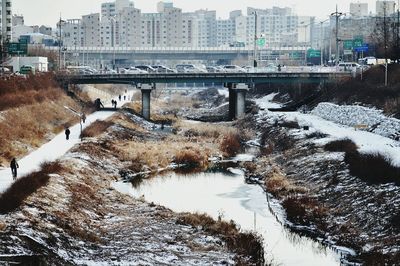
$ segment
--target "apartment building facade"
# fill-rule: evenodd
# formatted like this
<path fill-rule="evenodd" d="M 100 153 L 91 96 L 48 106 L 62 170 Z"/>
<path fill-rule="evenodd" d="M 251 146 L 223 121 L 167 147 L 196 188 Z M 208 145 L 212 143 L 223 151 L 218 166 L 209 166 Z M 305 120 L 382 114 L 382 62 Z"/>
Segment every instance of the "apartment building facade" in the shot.
<path fill-rule="evenodd" d="M 12 1 L 10 0 L 0 0 L 0 19 L 1 17 L 0 24 L 1 31 L 0 38 L 1 42 L 4 43 L 12 40 Z"/>

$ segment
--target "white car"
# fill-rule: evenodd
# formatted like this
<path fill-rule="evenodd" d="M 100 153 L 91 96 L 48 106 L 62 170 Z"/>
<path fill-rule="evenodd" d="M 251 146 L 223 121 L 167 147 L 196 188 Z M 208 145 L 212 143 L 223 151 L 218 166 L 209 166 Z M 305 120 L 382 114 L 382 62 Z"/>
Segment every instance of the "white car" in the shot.
<path fill-rule="evenodd" d="M 241 67 L 234 65 L 225 65 L 223 68 L 223 72 L 228 73 L 243 73 L 247 72 L 246 70 Z"/>
<path fill-rule="evenodd" d="M 139 69 L 135 67 L 130 67 L 128 68 L 122 69 L 121 72 L 123 74 L 148 74 L 148 72 L 144 70 Z"/>

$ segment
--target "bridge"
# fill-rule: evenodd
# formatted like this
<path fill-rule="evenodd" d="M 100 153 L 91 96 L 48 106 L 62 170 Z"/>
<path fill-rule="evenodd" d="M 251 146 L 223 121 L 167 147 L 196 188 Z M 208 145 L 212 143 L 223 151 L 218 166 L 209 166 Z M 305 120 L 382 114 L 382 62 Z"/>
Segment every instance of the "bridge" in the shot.
<path fill-rule="evenodd" d="M 353 74 L 346 72 L 268 72 L 264 73 L 160 73 L 138 74 L 103 74 L 81 75 L 59 74 L 56 79 L 67 89 L 70 84 L 126 84 L 135 85 L 142 93 L 142 114 L 144 118 L 150 119 L 150 99 L 151 91 L 156 89 L 156 84 L 163 83 L 216 83 L 225 84 L 229 91 L 229 114 L 232 119 L 242 116 L 245 112 L 245 100 L 246 92 L 252 87 L 257 84 L 270 83 L 314 83 L 319 84 L 335 82 L 341 79 L 351 78 Z"/>
<path fill-rule="evenodd" d="M 141 64 L 141 62 L 146 62 L 146 64 L 167 64 L 173 60 L 180 61 L 191 62 L 195 60 L 206 62 L 220 62 L 217 64 L 230 64 L 235 60 L 242 60 L 247 61 L 253 58 L 254 51 L 254 47 L 93 47 L 65 46 L 62 50 L 62 56 L 64 60 L 73 63 L 78 63 L 81 65 L 89 65 L 99 69 L 101 64 L 110 66 L 114 65 L 120 67 Z M 304 63 L 305 55 L 306 51 L 312 47 L 304 46 L 283 46 L 279 47 L 258 48 L 259 61 L 276 62 L 277 58 L 289 64 L 295 64 Z M 58 53 L 58 47 L 45 47 L 38 45 L 32 45 L 32 49 L 43 49 Z"/>

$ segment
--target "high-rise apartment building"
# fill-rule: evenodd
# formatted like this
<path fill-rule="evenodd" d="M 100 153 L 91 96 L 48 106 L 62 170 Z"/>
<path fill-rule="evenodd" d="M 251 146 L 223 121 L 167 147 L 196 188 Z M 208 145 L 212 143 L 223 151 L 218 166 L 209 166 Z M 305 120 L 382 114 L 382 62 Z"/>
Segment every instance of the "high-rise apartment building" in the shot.
<path fill-rule="evenodd" d="M 134 8 L 134 3 L 128 0 L 115 0 L 115 2 L 111 2 L 103 3 L 101 7 L 101 12 L 102 18 L 105 17 L 110 17 L 108 18 L 114 17 L 125 8 L 132 7 L 130 8 Z"/>
<path fill-rule="evenodd" d="M 10 0 L 0 0 L 0 19 L 1 17 L 0 24 L 1 32 L 0 39 L 2 43 L 12 39 L 12 1 Z"/>
<path fill-rule="evenodd" d="M 395 13 L 395 9 L 396 3 L 395 1 L 377 1 L 376 4 L 376 15 L 380 17 L 385 16 L 383 15 L 389 16 Z"/>
<path fill-rule="evenodd" d="M 368 16 L 368 3 L 362 3 L 359 2 L 355 3 L 350 3 L 350 15 L 356 17 L 364 17 Z"/>
<path fill-rule="evenodd" d="M 100 37 L 100 14 L 98 13 L 94 13 L 88 15 L 82 16 L 82 23 L 84 38 L 84 46 L 91 47 L 96 47 L 101 46 Z"/>

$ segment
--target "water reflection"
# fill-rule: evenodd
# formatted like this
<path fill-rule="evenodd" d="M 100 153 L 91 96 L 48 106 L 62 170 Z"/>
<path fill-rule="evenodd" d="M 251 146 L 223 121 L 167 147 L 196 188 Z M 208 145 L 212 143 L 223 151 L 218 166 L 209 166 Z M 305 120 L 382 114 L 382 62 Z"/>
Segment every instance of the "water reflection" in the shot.
<path fill-rule="evenodd" d="M 128 184 L 116 183 L 115 187 L 122 192 L 128 193 L 135 197 L 144 196 L 147 201 L 165 206 L 177 212 L 192 212 L 207 213 L 216 219 L 222 215 L 225 220 L 234 220 L 242 229 L 257 231 L 264 239 L 267 262 L 273 261 L 274 265 L 340 265 L 340 255 L 316 241 L 292 232 L 282 225 L 279 218 L 279 208 L 273 208 L 275 212 L 271 212 L 271 206 L 275 203 L 268 201 L 262 188 L 258 186 L 245 184 L 243 175 L 233 174 L 229 172 L 210 172 L 186 175 L 171 173 L 155 178 L 145 180 L 134 188 Z"/>

